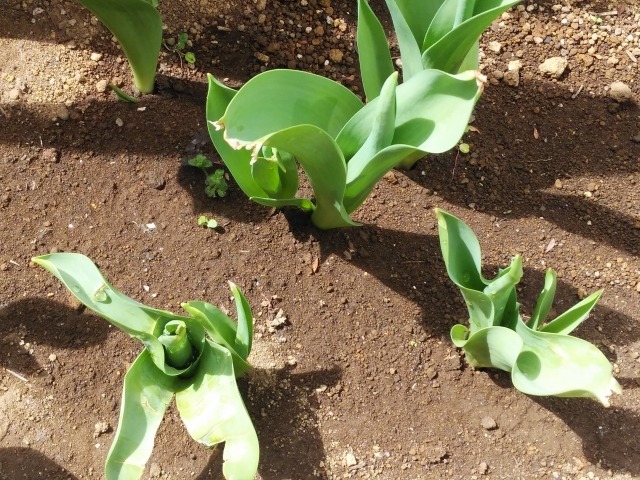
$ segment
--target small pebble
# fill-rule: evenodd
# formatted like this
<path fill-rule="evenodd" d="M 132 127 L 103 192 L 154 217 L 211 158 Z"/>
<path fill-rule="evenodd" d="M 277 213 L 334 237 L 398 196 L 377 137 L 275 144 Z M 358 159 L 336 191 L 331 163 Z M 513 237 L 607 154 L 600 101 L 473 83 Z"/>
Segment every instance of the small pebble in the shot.
<path fill-rule="evenodd" d="M 564 72 L 567 67 L 568 62 L 565 58 L 561 57 L 551 57 L 543 62 L 539 67 L 539 71 L 554 78 L 559 78 Z"/>
<path fill-rule="evenodd" d="M 108 81 L 106 80 L 101 80 L 96 83 L 96 89 L 99 93 L 103 93 L 106 92 L 108 85 Z"/>
<path fill-rule="evenodd" d="M 101 53 L 93 52 L 90 57 L 91 60 L 96 62 L 100 60 L 101 60 L 102 56 L 103 56 Z"/>
<path fill-rule="evenodd" d="M 494 430 L 498 428 L 498 426 L 495 420 L 490 416 L 484 416 L 481 421 L 481 425 L 484 429 L 489 430 Z"/>
<path fill-rule="evenodd" d="M 633 94 L 629 86 L 622 82 L 619 81 L 611 83 L 610 87 L 609 96 L 614 100 L 620 103 L 624 103 L 629 101 L 633 98 Z"/>

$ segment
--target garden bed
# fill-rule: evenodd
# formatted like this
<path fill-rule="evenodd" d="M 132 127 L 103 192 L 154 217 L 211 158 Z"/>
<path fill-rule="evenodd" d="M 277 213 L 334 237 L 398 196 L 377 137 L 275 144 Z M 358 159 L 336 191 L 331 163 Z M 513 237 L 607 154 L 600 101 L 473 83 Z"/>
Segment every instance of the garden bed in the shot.
<path fill-rule="evenodd" d="M 265 480 L 328 478 L 432 479 L 639 478 L 640 431 L 640 119 L 640 4 L 634 0 L 610 5 L 603 2 L 527 2 L 500 18 L 483 37 L 481 62 L 489 81 L 465 139 L 471 153 L 453 152 L 421 159 L 413 170 L 389 172 L 354 216 L 364 227 L 323 231 L 314 228 L 305 214 L 294 210 L 275 211 L 249 201 L 231 179 L 227 197 L 207 198 L 201 173 L 184 162 L 200 152 L 217 162 L 206 130 L 204 104 L 208 72 L 237 87 L 265 68 L 296 68 L 326 75 L 361 93 L 354 42 L 356 3 L 337 0 L 161 3 L 167 38 L 187 30 L 197 61 L 189 68 L 176 53 L 162 50 L 156 95 L 142 97 L 137 105 L 124 104 L 103 88 L 105 79 L 133 92 L 127 61 L 103 27 L 73 1 L 7 0 L 0 9 L 0 267 L 0 479 L 102 479 L 103 463 L 117 423 L 123 374 L 141 349 L 138 343 L 80 307 L 53 277 L 29 262 L 32 256 L 55 251 L 75 251 L 90 256 L 119 290 L 151 306 L 174 311 L 186 300 L 205 300 L 233 311 L 226 280 L 239 284 L 254 309 L 256 338 L 251 360 L 256 368 L 239 382 L 261 442 L 260 476 Z M 450 327 L 467 319 L 463 301 L 447 277 L 438 244 L 434 207 L 444 208 L 466 221 L 478 234 L 490 275 L 520 252 L 526 269 L 519 297 L 530 315 L 548 266 L 558 271 L 557 314 L 593 291 L 604 288 L 602 301 L 576 334 L 596 344 L 614 364 L 615 375 L 625 390 L 607 410 L 593 400 L 529 397 L 512 388 L 508 373 L 471 369 L 449 339 Z M 221 478 L 221 449 L 210 452 L 190 440 L 174 408 L 161 426 L 145 478 L 186 479 Z M 551 57 L 565 57 L 569 65 L 557 79 L 541 72 L 538 66 Z M 612 99 L 610 85 L 617 81 L 630 86 L 634 97 L 624 103 Z M 196 223 L 200 214 L 217 219 L 220 228 L 211 230 Z M 371 3 L 384 19 L 383 1 Z"/>

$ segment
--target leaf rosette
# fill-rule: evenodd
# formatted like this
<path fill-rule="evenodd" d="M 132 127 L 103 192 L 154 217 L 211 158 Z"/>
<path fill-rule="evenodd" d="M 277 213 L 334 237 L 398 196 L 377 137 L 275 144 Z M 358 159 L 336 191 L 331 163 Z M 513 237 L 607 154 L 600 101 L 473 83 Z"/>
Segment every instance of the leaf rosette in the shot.
<path fill-rule="evenodd" d="M 497 368 L 509 372 L 515 387 L 526 394 L 568 397 L 593 397 L 608 407 L 611 393 L 621 393 L 621 387 L 612 375 L 613 367 L 599 349 L 585 340 L 568 335 L 585 320 L 600 298 L 602 291 L 595 292 L 554 319 L 546 322 L 555 294 L 557 281 L 555 272 L 550 269 L 546 273 L 544 286 L 530 319 L 526 322 L 520 314 L 520 306 L 516 298 L 516 287 L 523 274 L 521 256 L 516 256 L 508 267 L 499 271 L 494 279 L 485 279 L 481 272 L 481 251 L 477 237 L 463 221 L 442 210 L 436 209 L 441 249 L 448 275 L 461 291 L 469 313 L 469 327 L 459 324 L 450 329 L 453 344 L 463 349 L 468 362 L 475 367 Z"/>
<path fill-rule="evenodd" d="M 107 282 L 93 262 L 84 255 L 72 253 L 55 253 L 34 258 L 33 261 L 57 277 L 80 302 L 118 328 L 141 341 L 145 347 L 125 375 L 119 422 L 105 465 L 106 480 L 140 479 L 152 451 L 156 432 L 167 408 L 175 395 L 177 409 L 190 435 L 197 441 L 209 447 L 225 441 L 223 457 L 223 472 L 226 479 L 245 480 L 255 478 L 259 459 L 259 447 L 256 433 L 237 387 L 236 378 L 250 368 L 247 359 L 251 349 L 253 330 L 251 310 L 246 299 L 237 286 L 229 282 L 237 309 L 237 324 L 216 307 L 206 302 L 192 301 L 181 305 L 192 316 L 182 316 L 146 306 L 124 295 Z"/>

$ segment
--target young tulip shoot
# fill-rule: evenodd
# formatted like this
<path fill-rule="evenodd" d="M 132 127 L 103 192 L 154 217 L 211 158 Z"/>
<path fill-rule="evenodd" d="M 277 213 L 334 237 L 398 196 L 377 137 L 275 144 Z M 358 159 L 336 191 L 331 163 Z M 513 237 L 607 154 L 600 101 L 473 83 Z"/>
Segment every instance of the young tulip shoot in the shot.
<path fill-rule="evenodd" d="M 450 278 L 459 288 L 465 300 L 469 314 L 469 327 L 458 324 L 451 329 L 451 337 L 454 344 L 464 350 L 468 362 L 475 367 L 497 368 L 511 373 L 512 382 L 517 389 L 529 395 L 548 395 L 566 397 L 593 397 L 607 407 L 612 393 L 621 393 L 621 387 L 612 375 L 613 368 L 607 358 L 592 344 L 569 334 L 583 322 L 595 306 L 602 292 L 595 292 L 553 320 L 547 321 L 556 289 L 556 274 L 550 268 L 547 272 L 544 287 L 530 319 L 526 322 L 519 312 L 520 306 L 516 298 L 516 287 L 523 274 L 521 256 L 516 256 L 508 267 L 501 270 L 493 280 L 485 279 L 481 272 L 481 251 L 477 237 L 463 221 L 442 210 L 436 209 L 440 244 L 447 272 Z"/>
<path fill-rule="evenodd" d="M 55 253 L 34 258 L 33 261 L 57 277 L 80 302 L 112 324 L 143 343 L 145 347 L 125 375 L 119 422 L 105 465 L 106 480 L 137 480 L 141 477 L 152 451 L 156 432 L 167 408 L 175 396 L 177 409 L 191 437 L 208 447 L 224 442 L 223 473 L 226 480 L 252 480 L 256 475 L 259 457 L 259 446 L 256 433 L 237 387 L 236 378 L 250 368 L 246 360 L 250 352 L 253 327 L 251 310 L 243 294 L 234 284 L 230 283 L 238 314 L 237 324 L 215 307 L 205 302 L 189 302 L 181 305 L 191 316 L 187 317 L 148 307 L 126 296 L 110 285 L 90 259 L 83 255 L 72 253 Z"/>

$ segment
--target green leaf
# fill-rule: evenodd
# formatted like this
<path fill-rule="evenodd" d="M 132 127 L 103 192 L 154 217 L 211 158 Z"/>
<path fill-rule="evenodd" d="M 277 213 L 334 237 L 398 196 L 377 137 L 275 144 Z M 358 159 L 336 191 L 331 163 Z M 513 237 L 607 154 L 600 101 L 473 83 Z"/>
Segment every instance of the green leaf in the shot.
<path fill-rule="evenodd" d="M 426 153 L 442 153 L 454 147 L 463 135 L 476 102 L 482 91 L 482 86 L 474 72 L 466 72 L 454 76 L 435 70 L 424 70 L 396 88 L 396 110 L 395 129 L 392 144 L 413 147 Z M 380 98 L 376 98 L 355 114 L 338 135 L 337 141 L 346 158 L 351 159 L 363 145 L 369 136 L 375 120 L 375 114 Z"/>
<path fill-rule="evenodd" d="M 258 197 L 250 197 L 251 200 L 259 204 L 270 207 L 277 208 L 287 207 L 287 206 L 299 208 L 304 211 L 309 212 L 313 212 L 316 208 L 314 204 L 308 199 L 304 198 L 289 198 L 285 199 Z"/>
<path fill-rule="evenodd" d="M 193 52 L 189 51 L 190 52 L 186 52 L 184 57 L 186 62 L 190 64 L 194 64 L 196 61 L 196 56 Z"/>
<path fill-rule="evenodd" d="M 294 127 L 279 131 L 264 138 L 264 145 L 287 151 L 296 157 L 304 170 L 313 188 L 316 202 L 316 207 L 313 211 L 311 219 L 315 226 L 321 229 L 325 229 L 359 225 L 350 218 L 343 205 L 346 177 L 346 165 L 343 156 L 334 139 L 323 130 L 315 126 L 307 124 Z"/>
<path fill-rule="evenodd" d="M 522 348 L 522 341 L 519 335 L 513 330 L 499 326 L 483 328 L 471 334 L 467 328 L 462 325 L 455 325 L 451 331 L 451 337 L 454 344 L 464 350 L 466 358 L 469 364 L 477 368 L 497 368 L 504 371 L 510 372 Z"/>
<path fill-rule="evenodd" d="M 253 335 L 253 317 L 251 309 L 247 300 L 243 293 L 233 282 L 228 282 L 233 295 L 237 313 L 237 329 L 234 341 L 235 350 L 245 361 L 251 352 Z"/>
<path fill-rule="evenodd" d="M 555 296 L 557 281 L 557 275 L 552 269 L 548 269 L 545 275 L 544 286 L 542 291 L 538 297 L 534 311 L 528 324 L 531 329 L 535 331 L 544 323 L 551 308 Z"/>
<path fill-rule="evenodd" d="M 447 272 L 450 278 L 457 286 L 482 292 L 488 283 L 481 274 L 481 249 L 477 238 L 471 228 L 458 218 L 441 209 L 434 210 L 438 221 L 438 230 L 441 249 Z"/>
<path fill-rule="evenodd" d="M 252 148 L 270 134 L 299 125 L 312 125 L 325 131 L 330 137 L 335 137 L 345 124 L 363 105 L 356 95 L 344 86 L 327 78 L 306 72 L 291 70 L 271 70 L 262 73 L 248 81 L 231 100 L 223 116 L 216 124 L 225 128 L 225 139 L 236 148 Z"/>
<path fill-rule="evenodd" d="M 252 161 L 251 170 L 254 179 L 265 191 L 271 198 L 282 199 L 286 199 L 294 197 L 298 189 L 299 182 L 298 175 L 298 171 L 295 159 L 290 153 L 269 148 L 268 146 L 261 149 L 260 155 Z"/>
<path fill-rule="evenodd" d="M 198 225 L 203 226 L 207 225 L 208 221 L 207 217 L 203 215 L 200 215 L 197 221 Z"/>
<path fill-rule="evenodd" d="M 490 298 L 494 306 L 494 325 L 508 326 L 503 323 L 503 315 L 509 302 L 515 302 L 516 287 L 523 275 L 522 262 L 522 257 L 518 254 L 512 261 L 509 267 L 501 271 L 497 277 L 489 282 L 484 290 L 484 294 Z"/>
<path fill-rule="evenodd" d="M 488 0 L 475 2 L 474 16 L 458 25 L 433 44 L 423 44 L 422 49 L 422 61 L 424 69 L 433 68 L 456 74 L 463 62 L 468 62 L 467 57 L 484 30 L 502 13 L 520 1 L 518 0 Z"/>
<path fill-rule="evenodd" d="M 465 0 L 444 0 L 434 17 L 425 36 L 424 36 L 421 50 L 425 50 L 428 46 L 432 45 L 442 38 L 456 26 L 456 18 L 461 5 L 465 3 Z"/>
<path fill-rule="evenodd" d="M 177 38 L 177 42 L 175 48 L 178 50 L 182 50 L 186 47 L 188 39 L 188 34 L 185 32 L 179 34 Z"/>
<path fill-rule="evenodd" d="M 421 56 L 420 45 L 413 36 L 413 33 L 401 11 L 394 0 L 385 0 L 392 19 L 401 54 L 403 78 L 405 82 L 413 77 L 423 70 Z"/>
<path fill-rule="evenodd" d="M 604 406 L 608 406 L 608 398 L 613 392 L 620 393 L 621 387 L 612 375 L 612 365 L 608 360 L 595 346 L 584 340 L 567 335 L 532 330 L 521 321 L 518 325 L 517 331 L 523 341 L 523 349 L 513 366 L 512 379 L 514 386 L 524 393 L 532 395 L 548 395 L 572 397 L 592 397 L 601 402 Z"/>
<path fill-rule="evenodd" d="M 268 197 L 268 195 L 252 177 L 251 166 L 251 152 L 246 150 L 237 150 L 233 148 L 225 141 L 223 131 L 216 129 L 213 123 L 223 115 L 229 103 L 237 93 L 216 80 L 212 75 L 208 75 L 208 91 L 206 107 L 206 114 L 208 131 L 215 148 L 238 185 L 248 197 Z"/>
<path fill-rule="evenodd" d="M 598 301 L 602 293 L 602 289 L 590 295 L 574 306 L 547 324 L 538 329 L 543 332 L 563 334 L 569 334 L 585 320 Z"/>
<path fill-rule="evenodd" d="M 213 165 L 211 161 L 203 154 L 199 154 L 194 157 L 187 160 L 187 163 L 191 166 L 202 169 L 211 168 Z"/>
<path fill-rule="evenodd" d="M 177 387 L 177 381 L 163 375 L 155 366 L 148 351 L 144 350 L 130 367 L 124 378 L 124 385 L 118 424 L 114 439 L 108 454 L 105 467 L 106 480 L 136 479 L 141 478 L 146 464 L 152 452 L 156 432 Z"/>
<path fill-rule="evenodd" d="M 357 37 L 356 41 L 362 80 L 367 100 L 371 101 L 378 96 L 386 79 L 394 72 L 394 68 L 386 36 L 383 28 L 370 6 L 367 0 L 358 0 L 358 10 Z"/>
<path fill-rule="evenodd" d="M 110 84 L 109 86 L 115 94 L 118 99 L 126 103 L 139 103 L 138 99 L 128 94 L 114 84 Z"/>
<path fill-rule="evenodd" d="M 206 226 L 208 227 L 206 228 L 214 229 L 218 227 L 218 222 L 214 219 L 212 218 L 208 220 Z"/>
<path fill-rule="evenodd" d="M 132 336 L 145 341 L 151 337 L 158 317 L 162 316 L 175 317 L 171 312 L 153 309 L 142 304 L 126 296 L 110 285 L 92 261 L 84 255 L 75 253 L 56 253 L 33 258 L 32 261 L 47 270 L 60 280 L 79 301 L 120 329 Z"/>
<path fill-rule="evenodd" d="M 130 64 L 136 86 L 141 93 L 152 93 L 154 89 L 154 83 L 159 54 L 162 40 L 162 19 L 157 9 L 149 3 L 143 0 L 78 0 L 80 4 L 87 8 L 109 29 L 119 42 Z"/>
<path fill-rule="evenodd" d="M 223 474 L 227 480 L 246 480 L 255 478 L 259 459 L 259 447 L 257 435 L 239 392 L 236 383 L 231 355 L 226 349 L 209 341 L 204 350 L 197 373 L 190 383 L 182 390 L 176 392 L 176 404 L 181 417 L 189 433 L 193 439 L 209 447 L 225 441 L 223 457 Z"/>
<path fill-rule="evenodd" d="M 409 26 L 413 34 L 415 40 L 418 45 L 422 45 L 427 32 L 430 27 L 437 12 L 441 5 L 446 0 L 431 0 L 427 1 L 405 0 L 395 0 L 397 7 L 401 12 L 403 17 Z M 390 2 L 394 0 L 387 0 Z"/>
<path fill-rule="evenodd" d="M 235 350 L 236 346 L 237 326 L 229 317 L 216 307 L 206 302 L 198 301 L 192 301 L 181 304 L 182 308 L 198 320 L 203 327 L 214 341 L 228 349 L 231 353 L 233 358 L 234 368 L 236 375 L 240 376 L 250 370 L 251 366 L 247 363 L 246 358 L 242 356 Z"/>

